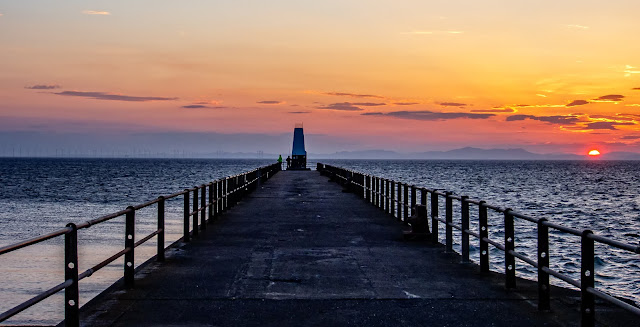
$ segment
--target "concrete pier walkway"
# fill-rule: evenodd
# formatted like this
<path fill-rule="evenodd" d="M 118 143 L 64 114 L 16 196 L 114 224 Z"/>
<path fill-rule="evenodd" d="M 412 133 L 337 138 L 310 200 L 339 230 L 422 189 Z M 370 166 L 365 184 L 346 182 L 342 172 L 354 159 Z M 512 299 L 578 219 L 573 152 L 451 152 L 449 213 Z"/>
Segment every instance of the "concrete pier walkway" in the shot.
<path fill-rule="evenodd" d="M 504 290 L 502 276 L 492 273 L 483 275 L 473 264 L 461 264 L 457 254 L 445 254 L 442 246 L 426 242 L 409 242 L 402 239 L 402 224 L 353 194 L 343 193 L 341 187 L 314 171 L 285 171 L 278 174 L 244 199 L 188 244 L 178 243 L 168 251 L 166 263 L 148 263 L 136 275 L 136 289 L 124 291 L 120 285 L 114 286 L 82 308 L 82 324 L 88 326 L 388 326 L 548 326 L 579 325 L 579 316 L 574 307 L 580 299 L 577 293 L 560 289 L 553 289 L 553 312 L 538 312 L 536 308 L 536 283 L 518 280 L 518 291 Z"/>

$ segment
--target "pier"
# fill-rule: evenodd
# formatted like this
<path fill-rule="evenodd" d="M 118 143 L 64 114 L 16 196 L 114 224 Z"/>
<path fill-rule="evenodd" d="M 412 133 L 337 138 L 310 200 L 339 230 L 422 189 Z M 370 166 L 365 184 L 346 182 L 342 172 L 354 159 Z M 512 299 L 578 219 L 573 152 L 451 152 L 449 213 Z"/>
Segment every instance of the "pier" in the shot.
<path fill-rule="evenodd" d="M 459 213 L 466 231 L 467 248 L 460 254 L 452 252 L 450 230 L 456 227 L 451 202 L 455 200 L 475 204 L 474 200 L 432 190 L 418 189 L 409 185 L 320 164 L 315 171 L 283 171 L 273 165 L 190 189 L 47 235 L 43 238 L 66 236 L 68 249 L 65 262 L 78 262 L 73 249 L 73 237 L 77 231 L 118 216 L 126 216 L 128 224 L 125 239 L 125 249 L 107 260 L 111 262 L 125 256 L 123 278 L 81 308 L 77 304 L 77 280 L 88 277 L 107 263 L 79 272 L 77 266 L 67 264 L 67 280 L 40 297 L 65 289 L 67 319 L 61 326 L 220 326 L 237 325 L 260 326 L 385 326 L 398 324 L 412 326 L 553 326 L 598 325 L 631 326 L 637 323 L 636 307 L 588 297 L 586 319 L 584 292 L 549 285 L 548 280 L 531 281 L 519 278 L 513 273 L 501 274 L 488 271 L 488 260 L 475 264 L 469 260 L 468 241 L 470 232 L 463 219 L 469 217 L 469 207 L 464 205 Z M 163 242 L 163 200 L 178 196 L 184 197 L 184 237 L 165 249 Z M 158 231 L 138 239 L 131 231 L 136 209 L 158 205 Z M 132 268 L 133 248 L 158 236 L 158 255 L 136 269 Z M 447 209 L 439 215 L 426 205 L 428 195 L 445 197 Z M 438 242 L 436 222 L 448 224 L 443 245 Z M 0 254 L 36 243 L 40 238 L 0 249 Z M 477 202 L 480 208 L 504 210 L 509 217 L 519 214 L 485 204 Z M 37 302 L 38 298 L 9 312 L 14 314 Z M 507 250 L 507 254 L 520 258 L 516 252 Z M 494 246 L 495 241 L 484 240 Z"/>

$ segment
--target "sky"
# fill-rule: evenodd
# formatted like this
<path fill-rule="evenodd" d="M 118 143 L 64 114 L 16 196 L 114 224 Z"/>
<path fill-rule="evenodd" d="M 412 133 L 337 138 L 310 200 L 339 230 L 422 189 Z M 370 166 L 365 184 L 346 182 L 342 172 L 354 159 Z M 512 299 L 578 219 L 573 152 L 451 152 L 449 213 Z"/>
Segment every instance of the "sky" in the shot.
<path fill-rule="evenodd" d="M 373 0 L 308 1 L 300 0 L 247 1 L 149 0 L 18 1 L 0 0 L 0 156 L 18 149 L 35 153 L 58 151 L 173 151 L 290 152 L 294 124 L 304 123 L 308 151 L 316 153 L 380 149 L 408 152 L 454 149 L 469 146 L 484 148 L 520 148 L 539 153 L 562 152 L 584 154 L 595 147 L 604 153 L 616 151 L 640 152 L 640 4 L 637 0 L 581 1 Z"/>

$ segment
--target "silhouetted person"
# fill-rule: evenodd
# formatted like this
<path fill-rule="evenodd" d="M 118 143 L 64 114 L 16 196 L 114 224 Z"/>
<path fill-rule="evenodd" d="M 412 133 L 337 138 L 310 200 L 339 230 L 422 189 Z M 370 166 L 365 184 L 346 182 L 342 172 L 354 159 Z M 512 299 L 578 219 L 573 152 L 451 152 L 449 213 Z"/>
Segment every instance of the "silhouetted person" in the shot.
<path fill-rule="evenodd" d="M 291 159 L 289 155 L 286 159 L 287 167 L 288 170 L 291 166 Z"/>

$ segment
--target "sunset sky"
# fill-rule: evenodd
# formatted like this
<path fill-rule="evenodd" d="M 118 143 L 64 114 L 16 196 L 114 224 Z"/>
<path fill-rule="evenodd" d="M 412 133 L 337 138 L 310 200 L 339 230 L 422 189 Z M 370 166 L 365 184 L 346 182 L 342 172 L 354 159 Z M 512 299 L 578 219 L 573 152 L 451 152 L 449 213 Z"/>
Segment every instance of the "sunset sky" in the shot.
<path fill-rule="evenodd" d="M 594 147 L 603 152 L 640 150 L 640 0 L 592 1 L 588 0 L 536 1 L 419 0 L 261 1 L 150 0 L 120 1 L 22 1 L 0 0 L 0 151 L 18 147 L 50 147 L 102 148 L 114 143 L 159 148 L 163 139 L 193 139 L 195 134 L 207 136 L 197 151 L 288 152 L 294 124 L 304 122 L 308 151 L 318 153 L 374 149 L 384 149 L 405 152 L 453 149 L 468 146 L 484 148 L 523 148 L 536 153 L 564 152 L 585 154 Z M 170 147 L 182 148 L 178 141 Z"/>

